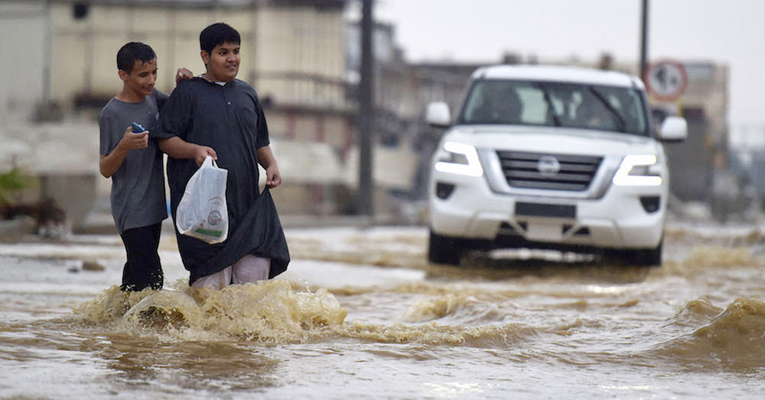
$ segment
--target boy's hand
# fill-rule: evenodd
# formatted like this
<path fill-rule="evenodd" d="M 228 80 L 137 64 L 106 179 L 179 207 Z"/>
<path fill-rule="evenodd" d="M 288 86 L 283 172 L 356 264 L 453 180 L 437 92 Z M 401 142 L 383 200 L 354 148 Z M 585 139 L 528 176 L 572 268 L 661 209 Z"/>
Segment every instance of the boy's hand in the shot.
<path fill-rule="evenodd" d="M 275 188 L 281 184 L 281 177 L 277 166 L 272 164 L 266 171 L 266 183 L 267 187 L 271 188 Z"/>
<path fill-rule="evenodd" d="M 193 79 L 193 72 L 185 68 L 180 68 L 177 70 L 176 77 L 176 87 L 182 80 L 187 79 Z"/>
<path fill-rule="evenodd" d="M 120 143 L 127 150 L 138 149 L 142 149 L 148 147 L 149 134 L 148 130 L 138 133 L 132 133 L 132 126 L 128 126 Z"/>
<path fill-rule="evenodd" d="M 206 146 L 197 145 L 194 151 L 194 158 L 196 163 L 198 167 L 200 167 L 208 155 L 214 160 L 217 160 L 217 155 L 215 151 L 211 148 Z"/>

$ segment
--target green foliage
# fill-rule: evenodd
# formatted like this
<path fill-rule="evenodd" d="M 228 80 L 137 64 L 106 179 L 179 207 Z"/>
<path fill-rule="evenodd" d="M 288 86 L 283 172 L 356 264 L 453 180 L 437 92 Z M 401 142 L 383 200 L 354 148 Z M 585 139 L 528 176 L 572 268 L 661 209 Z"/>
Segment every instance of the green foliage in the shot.
<path fill-rule="evenodd" d="M 32 178 L 22 172 L 20 168 L 15 167 L 6 173 L 0 174 L 0 204 L 5 204 L 10 201 L 8 197 L 13 193 L 24 189 L 31 186 L 33 182 Z"/>

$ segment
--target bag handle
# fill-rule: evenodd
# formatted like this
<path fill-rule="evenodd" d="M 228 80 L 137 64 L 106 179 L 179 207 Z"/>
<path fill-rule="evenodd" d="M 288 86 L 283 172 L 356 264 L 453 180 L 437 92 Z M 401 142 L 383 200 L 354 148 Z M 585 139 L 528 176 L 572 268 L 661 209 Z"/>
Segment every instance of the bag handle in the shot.
<path fill-rule="evenodd" d="M 207 167 L 213 167 L 217 168 L 217 163 L 213 160 L 211 156 L 207 155 L 204 160 L 200 168 Z"/>

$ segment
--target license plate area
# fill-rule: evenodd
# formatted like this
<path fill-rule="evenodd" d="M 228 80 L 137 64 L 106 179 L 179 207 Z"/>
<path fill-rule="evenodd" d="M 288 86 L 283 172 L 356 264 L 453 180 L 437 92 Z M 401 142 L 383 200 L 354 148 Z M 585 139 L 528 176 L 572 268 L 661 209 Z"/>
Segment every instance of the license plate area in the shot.
<path fill-rule="evenodd" d="M 536 217 L 562 218 L 571 219 L 576 219 L 576 205 L 554 204 L 537 203 L 525 202 L 516 202 L 515 207 L 515 216 Z"/>
<path fill-rule="evenodd" d="M 562 239 L 562 229 L 560 224 L 529 223 L 526 233 L 526 238 L 530 240 L 551 241 L 558 241 Z"/>

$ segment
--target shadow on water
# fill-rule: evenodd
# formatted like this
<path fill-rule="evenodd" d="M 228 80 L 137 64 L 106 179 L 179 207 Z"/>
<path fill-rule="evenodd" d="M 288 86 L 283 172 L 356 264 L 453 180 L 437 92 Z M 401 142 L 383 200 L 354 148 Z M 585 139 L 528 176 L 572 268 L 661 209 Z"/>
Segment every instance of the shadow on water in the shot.
<path fill-rule="evenodd" d="M 564 253 L 549 251 L 530 252 L 523 251 L 519 252 L 500 252 L 488 253 L 472 252 L 463 258 L 459 266 L 433 264 L 427 265 L 427 279 L 466 280 L 472 280 L 476 279 L 492 281 L 497 281 L 530 277 L 549 279 L 574 280 L 581 282 L 614 283 L 636 283 L 645 281 L 654 267 L 636 266 L 620 263 L 595 255 Z"/>

